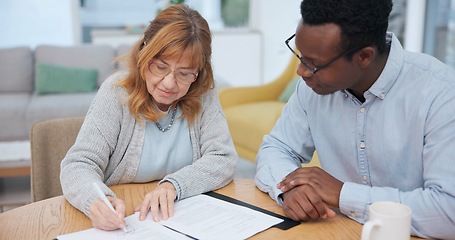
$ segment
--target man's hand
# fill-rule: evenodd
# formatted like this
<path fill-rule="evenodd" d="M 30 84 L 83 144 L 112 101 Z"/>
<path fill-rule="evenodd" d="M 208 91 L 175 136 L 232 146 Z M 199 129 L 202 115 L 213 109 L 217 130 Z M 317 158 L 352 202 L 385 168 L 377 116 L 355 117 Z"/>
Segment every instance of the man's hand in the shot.
<path fill-rule="evenodd" d="M 304 190 L 299 190 L 299 192 L 303 192 L 311 198 L 309 199 L 316 199 L 311 195 L 318 195 L 321 200 L 329 206 L 339 208 L 339 198 L 343 183 L 326 172 L 320 168 L 316 167 L 302 167 L 295 170 L 286 176 L 277 186 L 283 193 L 285 193 L 297 187 L 307 185 L 312 188 L 305 187 Z"/>
<path fill-rule="evenodd" d="M 293 188 L 282 195 L 283 199 L 283 209 L 286 215 L 290 218 L 296 221 L 303 221 L 311 219 L 315 220 L 320 218 L 335 217 L 336 213 L 331 209 L 322 200 L 313 188 L 312 186 L 304 184 Z"/>
<path fill-rule="evenodd" d="M 140 220 L 144 220 L 148 212 L 150 210 L 154 221 L 157 222 L 161 219 L 166 220 L 173 216 L 174 210 L 174 202 L 176 198 L 176 190 L 173 184 L 166 181 L 161 184 L 155 189 L 151 192 L 147 193 L 141 205 L 135 208 L 135 211 L 140 211 Z"/>

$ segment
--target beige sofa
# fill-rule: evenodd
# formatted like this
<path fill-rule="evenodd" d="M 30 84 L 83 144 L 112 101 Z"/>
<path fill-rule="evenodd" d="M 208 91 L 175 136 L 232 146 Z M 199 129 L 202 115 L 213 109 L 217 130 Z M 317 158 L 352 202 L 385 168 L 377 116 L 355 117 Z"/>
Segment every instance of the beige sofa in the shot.
<path fill-rule="evenodd" d="M 84 116 L 96 93 L 97 87 L 111 74 L 116 71 L 119 67 L 114 61 L 117 56 L 125 54 L 130 46 L 123 46 L 116 48 L 104 45 L 58 46 L 40 45 L 33 49 L 25 46 L 0 49 L 0 141 L 28 140 L 31 127 L 35 122 L 55 118 Z M 38 94 L 36 90 L 36 71 L 38 64 L 45 64 L 59 67 L 96 70 L 96 90 L 89 92 L 53 93 Z"/>

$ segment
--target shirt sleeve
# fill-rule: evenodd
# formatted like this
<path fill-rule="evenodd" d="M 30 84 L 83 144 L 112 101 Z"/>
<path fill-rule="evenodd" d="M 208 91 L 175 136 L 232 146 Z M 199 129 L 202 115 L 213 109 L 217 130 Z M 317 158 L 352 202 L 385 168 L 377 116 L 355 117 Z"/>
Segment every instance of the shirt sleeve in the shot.
<path fill-rule="evenodd" d="M 278 204 L 282 205 L 282 201 L 278 197 L 282 192 L 276 186 L 280 181 L 290 173 L 301 166 L 302 163 L 308 163 L 311 159 L 314 152 L 314 146 L 311 138 L 305 111 L 302 107 L 302 99 L 298 97 L 299 87 L 302 81 L 298 82 L 296 92 L 292 96 L 284 108 L 283 111 L 269 135 L 264 136 L 263 142 L 260 147 L 256 160 L 257 164 L 257 170 L 255 178 L 256 184 L 259 189 L 269 194 L 271 198 L 275 200 Z"/>
<path fill-rule="evenodd" d="M 455 166 L 454 162 L 455 152 L 455 115 L 453 109 L 455 109 L 455 96 L 452 89 L 445 92 L 441 92 L 438 97 L 434 99 L 426 121 L 425 134 L 423 141 L 422 163 L 423 167 L 422 187 L 410 189 L 400 189 L 384 186 L 369 186 L 356 183 L 345 182 L 341 192 L 339 202 L 340 211 L 358 222 L 363 223 L 368 219 L 368 207 L 371 203 L 379 201 L 388 201 L 399 202 L 408 206 L 412 209 L 411 234 L 420 237 L 429 237 L 441 239 L 453 239 L 455 235 Z M 402 169 L 402 174 L 413 169 Z M 399 169 L 398 162 L 394 168 Z M 399 174 L 399 171 L 394 171 L 394 174 Z"/>

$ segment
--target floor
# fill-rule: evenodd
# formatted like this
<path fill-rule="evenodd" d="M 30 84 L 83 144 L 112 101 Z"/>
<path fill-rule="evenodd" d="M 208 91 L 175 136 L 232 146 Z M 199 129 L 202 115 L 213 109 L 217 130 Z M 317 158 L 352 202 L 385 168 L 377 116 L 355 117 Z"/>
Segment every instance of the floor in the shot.
<path fill-rule="evenodd" d="M 18 177 L 12 177 L 0 178 L 0 213 L 31 202 L 30 183 L 30 176 L 20 176 Z"/>
<path fill-rule="evenodd" d="M 0 213 L 4 212 L 29 202 L 31 198 L 29 189 L 30 189 L 30 176 L 24 176 L 21 177 L 0 178 L 0 202 L 9 203 L 20 202 L 20 205 L 11 204 L 7 204 L 3 206 L 0 206 Z M 236 169 L 234 177 L 238 179 L 253 179 L 255 174 L 256 168 L 255 164 L 253 162 L 243 159 L 239 159 Z"/>

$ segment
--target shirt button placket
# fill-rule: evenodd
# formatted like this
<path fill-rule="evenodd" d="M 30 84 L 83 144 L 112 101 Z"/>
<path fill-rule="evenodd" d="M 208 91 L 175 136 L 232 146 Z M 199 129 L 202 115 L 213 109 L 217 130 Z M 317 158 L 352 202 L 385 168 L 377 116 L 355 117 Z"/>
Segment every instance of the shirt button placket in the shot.
<path fill-rule="evenodd" d="M 361 106 L 357 114 L 357 120 L 358 142 L 359 140 L 358 147 L 359 167 L 361 179 L 362 184 L 369 185 L 368 168 L 368 163 L 366 157 L 365 131 L 366 107 Z"/>

